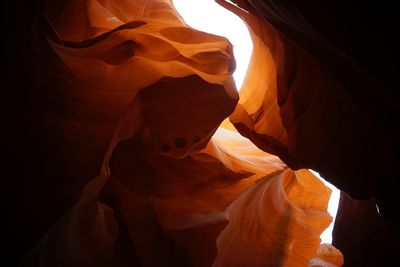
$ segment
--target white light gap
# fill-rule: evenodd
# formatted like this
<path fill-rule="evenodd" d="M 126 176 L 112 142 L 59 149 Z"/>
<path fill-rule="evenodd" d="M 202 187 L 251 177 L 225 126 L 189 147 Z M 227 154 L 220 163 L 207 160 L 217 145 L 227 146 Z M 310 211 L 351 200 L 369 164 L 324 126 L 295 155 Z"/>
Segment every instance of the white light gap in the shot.
<path fill-rule="evenodd" d="M 240 90 L 247 71 L 253 47 L 250 35 L 244 22 L 238 17 L 211 0 L 173 0 L 174 5 L 187 24 L 196 29 L 202 31 L 225 37 L 232 43 L 234 50 L 234 54 L 236 61 L 236 70 L 233 75 L 238 90 Z M 325 181 L 317 172 L 311 171 L 324 182 L 324 184 L 332 190 L 331 198 L 328 205 L 328 211 L 335 220 L 339 201 L 340 192 L 336 187 Z M 321 243 L 332 243 L 332 233 L 334 221 L 329 226 L 321 235 Z"/>
<path fill-rule="evenodd" d="M 236 62 L 236 69 L 233 75 L 237 89 L 240 90 L 248 67 L 253 47 L 251 38 L 249 33 L 247 27 L 241 19 L 229 11 L 219 5 L 212 0 L 173 0 L 174 5 L 187 24 L 198 30 L 225 37 L 232 43 Z"/>
<path fill-rule="evenodd" d="M 325 229 L 325 231 L 321 234 L 320 239 L 321 237 L 321 243 L 327 243 L 331 244 L 332 242 L 332 233 L 336 216 L 340 198 L 340 190 L 338 189 L 333 185 L 322 178 L 319 174 L 319 173 L 312 170 L 310 170 L 313 174 L 317 176 L 325 185 L 326 186 L 332 190 L 332 191 L 328 205 L 328 211 L 333 218 L 333 220 L 329 227 Z"/>

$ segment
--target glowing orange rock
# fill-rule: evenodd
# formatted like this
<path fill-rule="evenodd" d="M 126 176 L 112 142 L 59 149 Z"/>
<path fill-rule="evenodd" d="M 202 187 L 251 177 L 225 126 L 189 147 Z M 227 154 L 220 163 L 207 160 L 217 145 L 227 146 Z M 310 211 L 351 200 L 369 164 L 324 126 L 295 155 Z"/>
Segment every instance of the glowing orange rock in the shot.
<path fill-rule="evenodd" d="M 315 177 L 308 170 L 295 171 L 287 170 L 280 174 L 261 181 L 240 196 L 228 209 L 227 214 L 230 222 L 218 238 L 218 246 L 219 252 L 214 266 L 306 266 L 315 253 L 320 241 L 319 236 L 332 220 L 329 215 L 325 213 L 327 200 L 329 196 L 328 189 Z"/>
<path fill-rule="evenodd" d="M 376 164 L 368 155 L 372 150 L 384 154 L 387 147 L 377 144 L 367 149 L 370 139 L 380 140 L 379 130 L 371 124 L 366 115 L 349 95 L 347 91 L 364 87 L 365 80 L 358 66 L 342 53 L 323 40 L 307 23 L 290 3 L 282 3 L 278 1 L 237 1 L 246 11 L 224 0 L 218 2 L 238 15 L 248 24 L 253 42 L 253 54 L 250 61 L 248 74 L 243 84 L 238 105 L 230 119 L 241 134 L 249 138 L 260 148 L 278 156 L 293 169 L 305 168 L 314 169 L 336 186 L 356 198 L 368 199 L 378 194 L 374 179 L 380 173 L 378 169 L 372 173 L 366 168 L 360 169 L 354 162 L 363 162 L 367 166 Z"/>
<path fill-rule="evenodd" d="M 45 10 L 46 14 L 36 26 L 44 31 L 49 47 L 39 42 L 41 35 L 36 31 L 37 48 L 56 52 L 43 61 L 44 66 L 56 60 L 63 71 L 55 72 L 67 81 L 58 87 L 50 80 L 41 81 L 50 88 L 55 87 L 69 100 L 65 109 L 80 114 L 71 118 L 60 112 L 57 127 L 70 130 L 69 135 L 73 136 L 82 131 L 82 124 L 88 131 L 108 131 L 112 132 L 99 175 L 86 185 L 77 204 L 48 232 L 34 251 L 40 266 L 106 266 L 110 265 L 175 266 L 231 266 L 234 262 L 245 266 L 303 266 L 314 257 L 319 245 L 319 235 L 332 219 L 326 211 L 330 190 L 307 170 L 291 171 L 280 159 L 257 148 L 252 142 L 233 131 L 217 128 L 222 121 L 233 112 L 238 100 L 231 74 L 234 68 L 233 49 L 226 39 L 190 29 L 179 17 L 169 0 L 133 1 L 100 1 L 81 1 L 49 2 Z M 245 92 L 240 103 L 249 103 L 251 96 Z M 265 64 L 269 64 L 272 56 L 266 52 Z M 257 110 L 262 104 L 256 101 L 251 109 Z M 263 101 L 264 93 L 260 90 L 256 96 Z M 269 100 L 274 115 L 273 94 Z M 270 75 L 275 75 L 277 70 L 271 69 Z M 272 115 L 271 124 L 277 123 Z"/>

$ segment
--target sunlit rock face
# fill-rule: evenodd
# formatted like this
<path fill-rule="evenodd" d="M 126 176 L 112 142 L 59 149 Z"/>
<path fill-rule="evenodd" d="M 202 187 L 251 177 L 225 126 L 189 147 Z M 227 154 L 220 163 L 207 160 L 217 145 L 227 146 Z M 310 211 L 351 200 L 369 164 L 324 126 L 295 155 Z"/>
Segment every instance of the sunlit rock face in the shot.
<path fill-rule="evenodd" d="M 12 15 L 4 24 L 11 29 L 4 43 L 7 47 L 7 59 L 13 58 L 5 69 L 3 103 L 6 129 L 6 170 L 11 167 L 13 174 L 3 179 L 15 186 L 15 208 L 11 215 L 12 248 L 16 263 L 47 232 L 44 238 L 25 261 L 26 265 L 58 266 L 146 265 L 177 266 L 207 266 L 229 262 L 233 251 L 235 259 L 260 264 L 268 262 L 303 263 L 306 259 L 296 261 L 297 246 L 291 246 L 293 240 L 301 239 L 302 231 L 287 233 L 275 223 L 281 219 L 297 229 L 298 222 L 306 226 L 311 248 L 306 254 L 312 266 L 332 258 L 332 264 L 341 265 L 340 253 L 326 254 L 322 246 L 317 252 L 317 234 L 327 221 L 324 205 L 328 191 L 318 195 L 308 193 L 296 203 L 281 201 L 304 181 L 304 177 L 287 169 L 313 168 L 354 198 L 372 199 L 368 202 L 352 200 L 346 194 L 342 199 L 334 234 L 334 245 L 344 253 L 344 266 L 367 266 L 388 265 L 397 258 L 399 228 L 380 216 L 374 209 L 377 201 L 381 213 L 393 221 L 398 221 L 397 193 L 399 130 L 395 126 L 399 116 L 398 67 L 396 10 L 387 3 L 306 0 L 280 1 L 237 1 L 245 11 L 226 5 L 245 20 L 251 28 L 255 50 L 245 86 L 238 101 L 230 77 L 234 67 L 230 45 L 225 39 L 195 31 L 185 26 L 168 1 L 26 1 L 7 1 L 16 5 L 16 14 L 6 8 L 3 16 Z M 234 133 L 239 140 L 224 139 L 220 131 L 208 142 L 219 123 L 234 110 L 230 118 L 242 135 L 248 137 L 258 148 Z M 311 226 L 307 217 L 279 214 L 283 202 L 290 211 L 305 208 L 324 209 Z M 365 72 L 319 36 L 312 28 L 369 69 L 372 73 Z M 260 237 L 260 230 L 271 230 L 265 220 L 284 233 L 285 239 L 268 232 Z M 262 247 L 264 254 L 278 253 L 275 258 L 248 257 Z M 281 241 L 280 246 L 271 248 L 265 236 Z M 254 220 L 245 220 L 247 206 Z M 238 240 L 247 245 L 242 251 Z M 294 187 L 283 187 L 288 180 Z M 384 81 L 375 79 L 377 73 Z M 261 209 L 252 208 L 256 202 Z"/>
<path fill-rule="evenodd" d="M 338 70 L 335 64 L 344 65 L 345 71 L 360 76 L 359 71 L 352 61 L 321 39 L 309 26 L 301 16 L 291 10 L 291 6 L 273 2 L 254 1 L 250 5 L 243 1 L 242 6 L 247 12 L 228 4 L 224 4 L 239 15 L 248 23 L 253 40 L 254 52 L 250 64 L 249 74 L 244 82 L 245 85 L 240 93 L 240 101 L 234 113 L 230 116 L 231 120 L 242 134 L 248 137 L 261 148 L 277 155 L 292 168 L 311 168 L 317 170 L 341 189 L 357 197 L 369 198 L 372 194 L 373 181 L 359 169 L 352 166 L 353 159 L 363 155 L 365 140 L 375 134 L 365 115 L 347 94 L 346 90 L 352 81 L 344 80 L 342 70 Z M 364 186 L 359 186 L 355 179 L 363 179 Z M 347 148 L 354 145 L 352 152 Z"/>
<path fill-rule="evenodd" d="M 236 104 L 238 98 L 231 75 L 234 68 L 231 45 L 224 38 L 196 31 L 186 26 L 168 1 L 127 1 L 116 4 L 108 1 L 66 1 L 62 2 L 48 2 L 43 8 L 48 19 L 39 18 L 38 24 L 43 26 L 49 44 L 69 73 L 69 78 L 84 89 L 69 88 L 67 94 L 80 100 L 72 103 L 74 110 L 83 109 L 79 117 L 92 116 L 89 120 L 99 126 L 104 123 L 104 117 L 115 122 L 126 113 L 135 98 L 138 102 L 132 106 L 141 105 L 140 114 L 135 114 L 138 128 L 146 128 L 154 148 L 167 154 L 182 157 L 192 149 L 207 140 L 222 120 L 229 115 Z M 185 144 L 177 149 L 173 142 L 180 138 L 185 139 Z M 209 106 L 201 104 L 208 101 Z M 195 132 L 194 124 L 199 130 Z M 146 87 L 146 91 L 138 93 Z M 181 100 L 173 103 L 174 99 Z"/>
<path fill-rule="evenodd" d="M 399 68 L 391 63 L 399 59 L 392 35 L 394 15 L 387 4 L 378 6 L 351 4 L 335 1 L 323 7 L 318 1 L 256 1 L 236 1 L 240 7 L 220 1 L 225 6 L 243 18 L 249 26 L 253 38 L 254 48 L 249 74 L 240 95 L 239 103 L 230 119 L 241 134 L 249 138 L 261 149 L 277 155 L 292 168 L 312 168 L 347 194 L 343 194 L 334 231 L 334 245 L 344 253 L 344 266 L 369 266 L 384 265 L 396 260 L 394 251 L 400 249 L 398 243 L 400 215 L 397 200 L 399 133 L 393 126 L 399 115 L 398 81 L 395 74 Z M 321 37 L 326 37 L 354 58 L 349 57 Z M 370 14 L 383 14 L 378 21 L 370 21 Z M 353 59 L 363 63 L 358 66 Z"/>
<path fill-rule="evenodd" d="M 48 177 L 53 177 L 53 181 L 42 180 L 54 194 L 62 191 L 57 181 L 58 173 L 75 187 L 65 193 L 73 206 L 43 237 L 24 261 L 25 267 L 34 263 L 39 266 L 229 266 L 237 263 L 241 266 L 304 266 L 317 255 L 321 233 L 331 222 L 331 216 L 326 212 L 330 190 L 310 172 L 304 169 L 293 171 L 279 158 L 260 149 L 237 132 L 221 128 L 217 130 L 219 124 L 235 110 L 240 110 L 250 96 L 246 90 L 240 101 L 232 79 L 234 64 L 231 45 L 226 39 L 191 29 L 179 18 L 170 0 L 137 1 L 48 1 L 39 5 L 39 13 L 33 26 L 32 40 L 36 58 L 36 107 L 31 119 L 37 124 L 37 134 L 51 143 L 56 165 L 49 164 Z M 238 125 L 248 123 L 246 117 L 237 122 L 231 118 Z M 270 54 L 266 53 L 266 63 L 270 63 Z M 255 101 L 254 111 L 261 106 Z M 271 151 L 280 156 L 279 151 Z"/>
<path fill-rule="evenodd" d="M 226 7 L 243 18 L 248 25 L 253 39 L 254 51 L 249 67 L 249 71 L 240 94 L 239 104 L 230 119 L 241 134 L 248 137 L 260 148 L 278 156 L 292 168 L 310 168 L 316 170 L 340 189 L 346 191 L 351 197 L 366 200 L 374 198 L 383 215 L 394 221 L 398 220 L 400 215 L 393 204 L 393 194 L 386 194 L 388 188 L 394 188 L 396 179 L 396 156 L 392 147 L 398 147 L 394 132 L 390 130 L 392 123 L 386 116 L 392 117 L 399 113 L 390 91 L 384 83 L 360 67 L 350 58 L 325 40 L 311 27 L 298 10 L 298 6 L 305 6 L 312 15 L 312 3 L 299 3 L 295 2 L 261 1 L 238 1 L 240 7 L 220 1 Z M 382 88 L 375 98 L 370 96 L 378 88 Z M 376 98 L 383 102 L 378 104 Z M 382 169 L 378 166 L 388 166 Z M 373 106 L 378 107 L 375 112 Z"/>
<path fill-rule="evenodd" d="M 17 63 L 7 69 L 18 69 L 11 83 L 25 87 L 6 113 L 11 116 L 19 114 L 10 127 L 18 129 L 3 153 L 15 158 L 17 209 L 13 235 L 20 257 L 43 235 L 41 240 L 24 262 L 25 266 L 230 266 L 233 260 L 245 266 L 291 266 L 342 265 L 343 259 L 340 252 L 321 246 L 318 251 L 319 234 L 330 221 L 325 209 L 329 191 L 305 170 L 293 171 L 289 169 L 313 168 L 354 198 L 373 199 L 369 202 L 355 201 L 346 196 L 342 199 L 334 234 L 334 245 L 344 253 L 345 266 L 375 266 L 392 262 L 398 249 L 399 228 L 379 216 L 374 209 L 376 200 L 382 214 L 394 221 L 398 220 L 396 184 L 397 172 L 398 131 L 393 125 L 399 115 L 397 98 L 381 83 L 362 71 L 350 60 L 318 36 L 298 14 L 292 3 L 298 3 L 310 18 L 324 17 L 324 13 L 312 14 L 313 1 L 253 1 L 248 6 L 246 1 L 237 1 L 245 11 L 226 5 L 246 21 L 252 33 L 255 50 L 247 79 L 239 100 L 230 77 L 234 67 L 230 43 L 223 38 L 195 31 L 186 26 L 168 1 L 42 1 L 33 9 L 22 9 L 17 18 L 23 27 L 18 27 L 14 34 L 20 42 L 12 51 Z M 360 11 L 358 6 L 348 11 L 352 18 L 339 22 L 357 32 L 364 27 L 382 34 L 388 30 L 376 30 L 383 20 L 369 20 L 368 28 L 352 16 Z M 252 143 L 233 132 L 219 129 L 211 139 L 221 121 L 229 115 L 239 132 L 250 139 Z M 382 57 L 394 59 L 395 55 L 382 44 L 365 61 Z M 396 80 L 396 72 L 387 71 L 391 65 L 378 64 L 375 68 Z M 367 41 L 380 45 L 382 35 L 378 35 Z M 317 20 L 317 28 L 325 29 Z M 346 9 L 354 5 L 345 2 Z"/>

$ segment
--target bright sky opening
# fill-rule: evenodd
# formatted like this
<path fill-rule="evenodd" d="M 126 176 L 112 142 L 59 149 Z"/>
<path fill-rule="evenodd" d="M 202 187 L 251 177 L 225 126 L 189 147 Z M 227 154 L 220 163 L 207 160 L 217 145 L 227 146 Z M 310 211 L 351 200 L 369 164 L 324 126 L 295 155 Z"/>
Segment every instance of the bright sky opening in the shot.
<path fill-rule="evenodd" d="M 328 205 L 328 211 L 333 218 L 332 222 L 326 230 L 322 233 L 320 237 L 322 241 L 320 242 L 325 243 L 332 243 L 332 233 L 339 203 L 340 197 L 340 190 L 338 189 L 333 185 L 322 178 L 319 174 L 319 173 L 312 170 L 310 170 L 313 174 L 320 178 L 324 183 L 325 185 L 326 186 L 332 190 L 331 196 Z"/>
<path fill-rule="evenodd" d="M 220 6 L 212 0 L 173 0 L 174 5 L 187 24 L 198 30 L 226 37 L 232 44 L 234 48 L 234 54 L 236 61 L 236 70 L 233 74 L 238 91 L 240 89 L 246 74 L 253 48 L 251 38 L 246 25 L 241 19 L 229 11 Z M 313 173 L 317 176 L 324 182 L 326 186 L 333 190 L 328 206 L 328 211 L 335 220 L 339 201 L 340 191 L 335 187 L 320 177 L 318 173 L 313 171 Z M 329 227 L 321 234 L 321 243 L 331 243 L 334 220 Z"/>
<path fill-rule="evenodd" d="M 340 196 L 340 190 L 331 184 L 325 181 L 325 184 L 332 189 L 332 194 L 329 201 L 328 207 L 328 211 L 331 215 L 333 217 L 333 221 L 330 225 L 321 235 L 322 244 L 323 243 L 332 243 L 332 234 L 336 217 L 337 212 L 339 204 Z"/>
<path fill-rule="evenodd" d="M 234 14 L 219 5 L 212 0 L 173 0 L 174 5 L 187 24 L 196 29 L 202 31 L 225 37 L 232 43 L 234 50 L 234 54 L 236 61 L 236 69 L 233 75 L 238 91 L 240 89 L 248 67 L 253 47 L 251 38 L 249 33 L 247 27 L 241 19 Z"/>

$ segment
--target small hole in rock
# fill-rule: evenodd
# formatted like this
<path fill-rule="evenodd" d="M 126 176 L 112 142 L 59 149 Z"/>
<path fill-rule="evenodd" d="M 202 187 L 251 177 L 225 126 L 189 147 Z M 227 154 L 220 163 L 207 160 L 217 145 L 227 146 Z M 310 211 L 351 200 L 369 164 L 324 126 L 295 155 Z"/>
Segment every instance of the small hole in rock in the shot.
<path fill-rule="evenodd" d="M 161 147 L 161 151 L 164 152 L 169 152 L 170 150 L 170 146 L 167 144 L 163 144 Z"/>
<path fill-rule="evenodd" d="M 187 143 L 185 138 L 180 137 L 179 139 L 178 137 L 175 141 L 175 146 L 178 148 L 183 148 L 186 144 Z"/>

